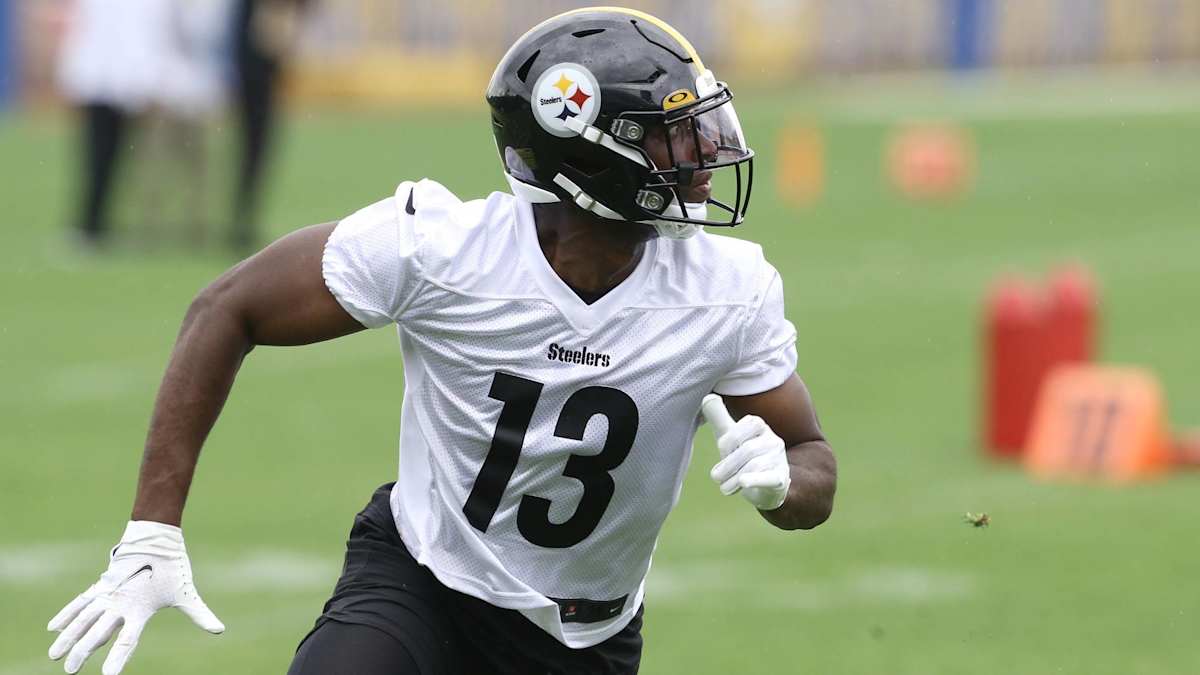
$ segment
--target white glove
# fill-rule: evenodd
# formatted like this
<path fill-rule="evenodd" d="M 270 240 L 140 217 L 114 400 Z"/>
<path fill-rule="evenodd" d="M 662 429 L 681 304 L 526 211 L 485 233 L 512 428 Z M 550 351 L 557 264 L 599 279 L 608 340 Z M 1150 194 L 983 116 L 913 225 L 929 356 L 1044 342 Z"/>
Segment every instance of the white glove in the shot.
<path fill-rule="evenodd" d="M 49 658 L 56 660 L 68 654 L 65 666 L 66 673 L 77 673 L 88 657 L 107 642 L 119 626 L 120 632 L 103 665 L 103 675 L 116 675 L 121 671 L 130 657 L 149 618 L 163 607 L 178 607 L 201 628 L 213 634 L 223 633 L 225 627 L 201 599 L 192 581 L 192 574 L 180 528 L 152 521 L 130 521 L 119 544 L 112 551 L 108 568 L 98 581 L 72 601 L 50 620 L 47 629 L 61 633 L 49 649 Z"/>
<path fill-rule="evenodd" d="M 722 494 L 731 495 L 740 491 L 742 496 L 759 510 L 767 511 L 779 508 L 786 499 L 791 480 L 785 444 L 759 416 L 747 415 L 735 423 L 719 395 L 709 394 L 704 397 L 700 411 L 713 429 L 721 459 L 710 471 L 710 477 L 719 485 Z"/>

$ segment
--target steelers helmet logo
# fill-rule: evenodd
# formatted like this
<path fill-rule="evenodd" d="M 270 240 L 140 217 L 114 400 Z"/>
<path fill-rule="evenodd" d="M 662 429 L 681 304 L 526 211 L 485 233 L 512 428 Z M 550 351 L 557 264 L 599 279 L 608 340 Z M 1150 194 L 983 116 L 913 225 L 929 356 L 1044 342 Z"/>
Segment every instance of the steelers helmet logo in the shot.
<path fill-rule="evenodd" d="M 562 63 L 545 70 L 534 85 L 531 104 L 535 118 L 541 127 L 551 134 L 560 137 L 569 137 L 576 134 L 564 125 L 567 119 L 578 117 L 584 123 L 590 125 L 596 120 L 600 109 L 600 92 L 598 82 L 589 70 L 578 64 Z"/>

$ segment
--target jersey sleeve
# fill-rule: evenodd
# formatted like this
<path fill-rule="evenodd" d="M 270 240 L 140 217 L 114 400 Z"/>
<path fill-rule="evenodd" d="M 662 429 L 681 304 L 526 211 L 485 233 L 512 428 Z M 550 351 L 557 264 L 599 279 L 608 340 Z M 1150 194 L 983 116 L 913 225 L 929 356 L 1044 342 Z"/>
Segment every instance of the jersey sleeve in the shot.
<path fill-rule="evenodd" d="M 780 385 L 795 372 L 797 360 L 795 327 L 784 317 L 784 300 L 780 275 L 771 267 L 765 289 L 761 296 L 761 302 L 744 325 L 742 331 L 738 363 L 715 384 L 714 392 L 721 395 L 742 396 L 765 392 Z"/>
<path fill-rule="evenodd" d="M 344 309 L 367 328 L 374 328 L 401 321 L 405 309 L 421 287 L 423 279 L 417 254 L 418 239 L 414 230 L 414 218 L 406 217 L 396 197 L 390 197 L 364 208 L 341 221 L 330 235 L 323 252 L 322 269 L 326 286 Z"/>

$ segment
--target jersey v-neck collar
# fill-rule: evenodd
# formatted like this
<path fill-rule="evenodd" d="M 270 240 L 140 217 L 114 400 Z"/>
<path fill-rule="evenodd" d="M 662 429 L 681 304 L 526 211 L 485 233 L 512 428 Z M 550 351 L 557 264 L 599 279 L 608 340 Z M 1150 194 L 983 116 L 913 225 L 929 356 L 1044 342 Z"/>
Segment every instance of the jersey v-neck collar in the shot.
<path fill-rule="evenodd" d="M 658 243 L 656 239 L 647 240 L 642 256 L 633 272 L 614 288 L 590 305 L 584 302 L 566 282 L 554 271 L 538 243 L 532 205 L 527 201 L 517 198 L 514 202 L 515 221 L 520 252 L 537 283 L 545 295 L 577 332 L 583 335 L 591 333 L 639 297 L 657 261 Z"/>

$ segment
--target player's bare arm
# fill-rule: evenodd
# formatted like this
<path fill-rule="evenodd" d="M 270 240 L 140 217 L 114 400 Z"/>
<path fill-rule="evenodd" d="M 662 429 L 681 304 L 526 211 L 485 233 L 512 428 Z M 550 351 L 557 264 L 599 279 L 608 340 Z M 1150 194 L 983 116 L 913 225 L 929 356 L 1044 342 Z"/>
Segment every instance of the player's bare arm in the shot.
<path fill-rule="evenodd" d="M 48 624 L 48 629 L 60 633 L 48 651 L 52 660 L 66 657 L 65 672 L 77 673 L 89 656 L 116 634 L 116 639 L 102 667 L 106 675 L 119 673 L 130 658 L 150 617 L 164 607 L 177 607 L 210 634 L 224 632 L 224 625 L 202 600 L 192 581 L 191 569 L 179 524 L 200 449 L 220 412 L 244 357 L 257 345 L 298 345 L 329 339 L 361 330 L 365 327 L 345 312 L 325 287 L 321 267 L 324 246 L 335 224 L 308 227 L 285 237 L 224 274 L 199 294 L 188 310 L 157 397 L 143 459 L 132 516 L 118 545 L 112 551 L 109 566 L 98 581 L 65 606 Z"/>
<path fill-rule="evenodd" d="M 760 512 L 765 519 L 781 529 L 810 529 L 824 522 L 831 515 L 837 477 L 836 459 L 820 428 L 807 387 L 797 375 L 793 375 L 777 388 L 751 396 L 725 396 L 724 401 L 735 420 L 751 414 L 760 418 L 785 442 L 791 480 L 783 506 L 773 510 Z"/>
<path fill-rule="evenodd" d="M 257 345 L 300 345 L 331 339 L 365 329 L 340 306 L 324 284 L 321 268 L 322 250 L 335 223 L 312 226 L 287 235 L 254 256 L 236 265 L 198 294 L 187 312 L 156 399 L 147 439 L 131 519 L 179 525 L 200 449 L 222 408 L 244 357 Z"/>

